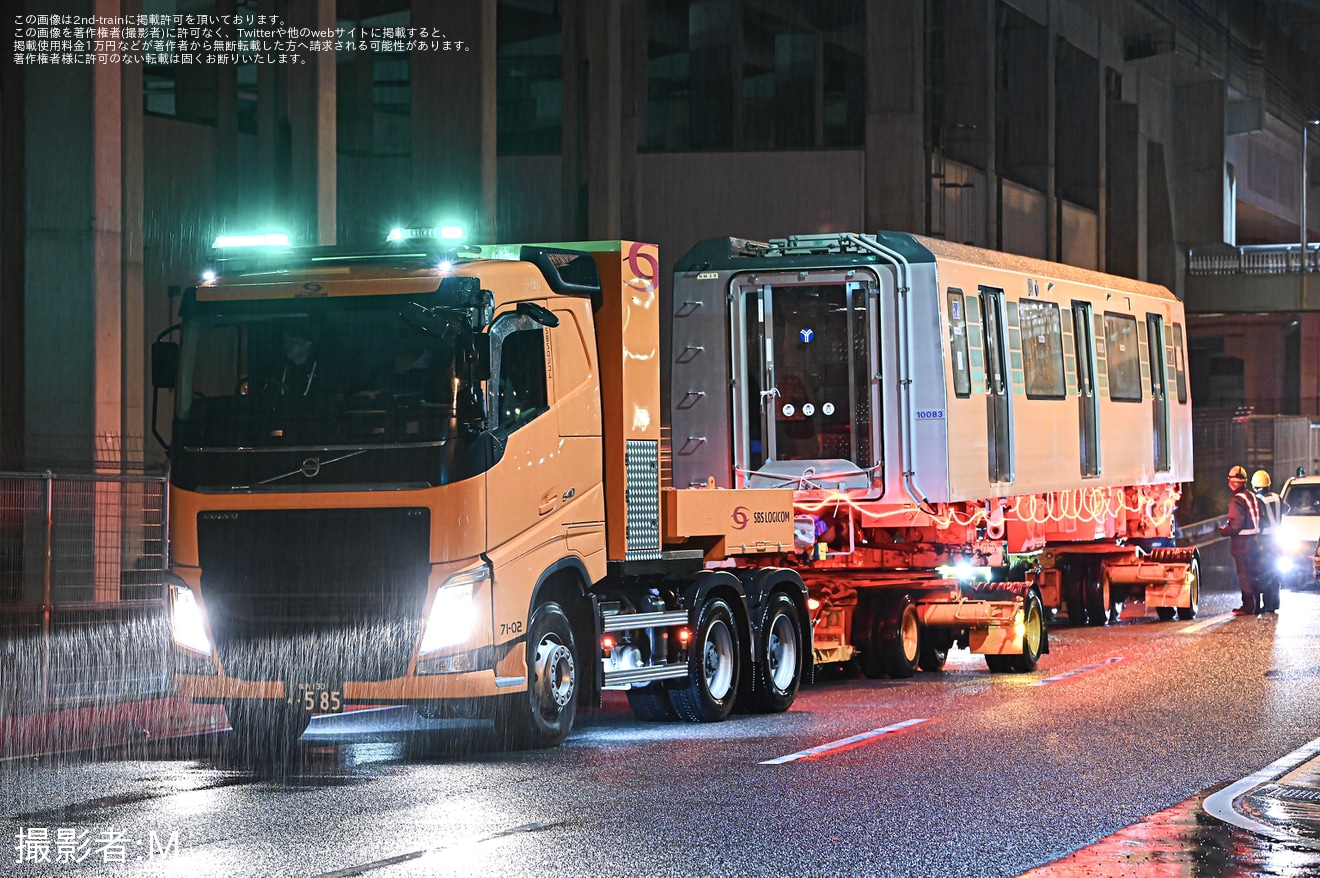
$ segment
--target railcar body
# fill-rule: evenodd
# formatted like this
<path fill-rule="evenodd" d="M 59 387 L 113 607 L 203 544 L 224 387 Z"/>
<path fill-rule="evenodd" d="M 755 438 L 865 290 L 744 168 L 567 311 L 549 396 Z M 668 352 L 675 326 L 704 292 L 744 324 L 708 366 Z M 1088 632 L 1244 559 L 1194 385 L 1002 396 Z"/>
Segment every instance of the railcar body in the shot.
<path fill-rule="evenodd" d="M 857 643 L 899 636 L 903 614 L 894 607 L 912 601 L 923 628 L 939 628 L 941 605 L 969 598 L 948 588 L 947 569 L 970 566 L 982 581 L 1020 580 L 1024 594 L 1037 596 L 1047 611 L 1068 605 L 1073 621 L 1106 619 L 1122 597 L 1144 597 L 1149 606 L 1195 614 L 1196 558 L 1182 550 L 1147 551 L 1168 541 L 1180 483 L 1191 478 L 1191 424 L 1182 304 L 1163 286 L 902 233 L 803 235 L 764 243 L 725 238 L 700 243 L 676 264 L 670 395 L 674 485 L 795 488 L 799 552 L 786 562 L 801 567 L 823 597 L 860 598 L 858 613 L 845 613 L 843 639 Z M 870 642 L 872 656 L 894 647 Z M 966 632 L 954 631 L 955 641 L 976 641 Z"/>

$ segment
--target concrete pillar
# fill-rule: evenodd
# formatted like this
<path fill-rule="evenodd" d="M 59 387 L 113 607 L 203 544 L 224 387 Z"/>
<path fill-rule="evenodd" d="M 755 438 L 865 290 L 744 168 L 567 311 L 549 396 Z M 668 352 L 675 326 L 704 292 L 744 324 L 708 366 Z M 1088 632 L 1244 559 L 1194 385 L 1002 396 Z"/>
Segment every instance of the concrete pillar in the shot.
<path fill-rule="evenodd" d="M 624 213 L 624 167 L 634 168 L 638 130 L 638 113 L 645 119 L 645 95 L 637 96 L 637 67 L 624 64 L 624 8 L 630 8 L 634 20 L 639 14 L 635 4 L 622 5 L 614 0 L 571 0 L 565 4 L 563 23 L 564 51 L 563 85 L 564 103 L 562 138 L 563 207 L 566 227 L 589 239 L 614 239 L 622 236 Z M 625 83 L 625 69 L 631 74 Z M 625 104 L 630 108 L 625 118 Z"/>
<path fill-rule="evenodd" d="M 637 171 L 638 146 L 646 136 L 649 103 L 647 67 L 648 22 L 646 0 L 622 0 L 619 4 L 621 10 L 620 27 L 622 97 L 620 107 L 620 128 L 618 142 L 620 165 L 620 237 L 634 240 L 639 237 L 645 206 L 639 203 Z"/>
<path fill-rule="evenodd" d="M 1065 41 L 1056 40 L 1054 150 L 1054 183 L 1059 202 L 1067 202 L 1099 213 L 1102 193 L 1100 178 L 1103 149 L 1103 108 L 1101 65 L 1097 59 Z M 1058 257 L 1077 247 L 1063 240 L 1062 213 L 1060 209 Z M 1096 265 L 1101 260 L 1098 252 L 1088 252 L 1089 260 L 1081 264 Z"/>
<path fill-rule="evenodd" d="M 289 198 L 289 134 L 286 77 L 285 65 L 261 64 L 257 68 L 257 159 L 255 171 L 257 182 L 252 212 L 241 224 L 241 231 L 247 231 L 248 224 L 258 230 L 283 230 L 293 234 L 289 219 L 285 214 Z M 256 13 L 260 16 L 276 16 L 282 12 L 275 0 L 258 0 Z M 221 229 L 238 230 L 232 221 L 225 223 L 223 216 Z"/>
<path fill-rule="evenodd" d="M 984 171 L 984 183 L 978 184 L 984 191 L 977 193 L 975 202 L 983 207 L 973 221 L 978 226 L 971 235 L 963 234 L 958 240 L 974 240 L 982 244 L 998 242 L 998 196 L 996 154 L 996 120 L 995 1 L 991 0 L 946 0 L 942 7 L 943 61 L 943 79 L 940 100 L 943 107 L 942 118 L 936 120 L 935 145 L 942 148 L 947 158 Z M 932 198 L 946 180 L 936 178 Z"/>
<path fill-rule="evenodd" d="M 496 0 L 416 0 L 412 5 L 412 27 L 426 27 L 463 46 L 446 51 L 414 51 L 411 58 L 411 145 L 414 192 L 413 216 L 423 225 L 454 221 L 464 226 L 470 239 L 481 239 L 495 230 L 497 165 L 496 118 Z"/>
<path fill-rule="evenodd" d="M 1223 81 L 1213 80 L 1175 88 L 1173 138 L 1174 172 L 1173 191 L 1177 209 L 1175 214 L 1175 241 L 1184 246 L 1224 241 L 1226 119 L 1226 86 Z"/>
<path fill-rule="evenodd" d="M 925 232 L 929 169 L 924 133 L 925 42 L 923 4 L 898 4 L 877 0 L 865 0 L 866 60 L 865 177 L 864 213 L 866 229 Z"/>
<path fill-rule="evenodd" d="M 1162 144 L 1152 142 L 1147 145 L 1147 197 L 1145 202 L 1147 218 L 1146 268 L 1143 279 L 1164 285 L 1181 296 L 1185 276 L 1182 264 L 1182 248 L 1178 246 L 1175 230 L 1175 216 L 1185 213 L 1185 209 L 1175 207 L 1173 188 L 1170 184 L 1166 152 Z"/>
<path fill-rule="evenodd" d="M 1003 85 L 998 91 L 997 98 L 1001 127 L 998 132 L 999 162 L 1004 176 L 1044 195 L 1044 210 L 1038 221 L 1044 223 L 1045 254 L 1052 259 L 1058 258 L 1057 203 L 1054 184 L 1055 80 L 1055 41 L 1048 26 L 1039 24 L 1016 10 L 1004 8 L 1001 15 L 998 36 L 998 68 Z M 1020 242 L 1006 241 L 1001 234 L 1000 248 L 1014 252 L 1029 252 L 1031 248 Z"/>
<path fill-rule="evenodd" d="M 337 199 L 336 55 L 332 52 L 308 52 L 299 58 L 299 63 L 288 65 L 288 117 L 290 141 L 290 205 L 296 218 L 292 223 L 295 238 L 304 242 L 328 245 L 336 242 Z M 319 32 L 334 29 L 336 22 L 334 0 L 289 0 L 287 24 L 292 27 L 307 27 Z"/>
<path fill-rule="evenodd" d="M 1320 312 L 1302 312 L 1297 315 L 1300 322 L 1299 403 L 1299 413 L 1306 415 L 1320 415 Z"/>
<path fill-rule="evenodd" d="M 1139 130 L 1139 109 L 1137 105 L 1114 100 L 1108 102 L 1105 134 L 1106 176 L 1105 194 L 1107 207 L 1104 218 L 1104 255 L 1106 270 L 1112 273 L 1135 278 L 1143 278 L 1146 261 L 1146 173 L 1145 142 Z"/>
<path fill-rule="evenodd" d="M 26 123 L 24 151 L 26 156 L 25 207 L 27 226 L 25 261 L 25 421 L 27 454 L 71 465 L 87 465 L 96 459 L 97 438 L 123 435 L 122 403 L 122 99 L 121 68 L 108 65 L 33 65 L 24 72 Z M 119 16 L 120 4 L 114 0 L 84 0 L 75 4 L 34 3 L 28 11 L 81 15 Z"/>
<path fill-rule="evenodd" d="M 25 135 L 25 67 L 8 62 L 0 68 L 0 117 L 6 121 L 0 128 L 0 468 L 18 469 L 24 456 L 25 318 L 24 279 L 26 220 L 24 211 L 25 173 L 24 149 Z"/>
<path fill-rule="evenodd" d="M 122 419 L 125 435 L 123 451 L 125 464 L 145 462 L 147 441 L 155 445 L 150 432 L 150 413 L 146 395 L 149 378 L 148 344 L 162 327 L 150 327 L 145 300 L 144 217 L 143 67 L 135 64 L 122 67 L 123 99 L 121 103 L 122 247 L 121 257 Z M 142 0 L 122 0 L 124 14 L 136 15 L 142 12 Z"/>

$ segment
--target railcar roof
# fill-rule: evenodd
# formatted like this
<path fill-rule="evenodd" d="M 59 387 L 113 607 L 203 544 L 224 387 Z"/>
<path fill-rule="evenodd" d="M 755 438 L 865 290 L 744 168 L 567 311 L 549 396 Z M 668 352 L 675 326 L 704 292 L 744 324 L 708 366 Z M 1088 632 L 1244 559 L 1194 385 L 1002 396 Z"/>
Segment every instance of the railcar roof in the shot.
<path fill-rule="evenodd" d="M 847 233 L 833 235 L 822 234 L 760 242 L 738 238 L 720 238 L 701 241 L 676 262 L 675 270 L 682 272 L 710 270 L 790 270 L 802 268 L 830 268 L 883 263 L 880 257 L 857 248 L 841 249 L 835 246 Z M 912 263 L 929 263 L 945 260 L 969 263 L 1020 273 L 1037 278 L 1066 281 L 1172 301 L 1178 300 L 1165 286 L 1060 263 L 900 232 L 878 232 L 873 235 L 876 242 L 898 253 Z"/>
<path fill-rule="evenodd" d="M 1161 285 L 1060 263 L 921 236 L 912 235 L 913 240 L 925 247 L 937 258 L 978 264 L 993 268 L 1016 272 L 1040 278 L 1048 278 L 1084 284 L 1161 299 L 1177 301 L 1177 297 L 1169 290 Z"/>

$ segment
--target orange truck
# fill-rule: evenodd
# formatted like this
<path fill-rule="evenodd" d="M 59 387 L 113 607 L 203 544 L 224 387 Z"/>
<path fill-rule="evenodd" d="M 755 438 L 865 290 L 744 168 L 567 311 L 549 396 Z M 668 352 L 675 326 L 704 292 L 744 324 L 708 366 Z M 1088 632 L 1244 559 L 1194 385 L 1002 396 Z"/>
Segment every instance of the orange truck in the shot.
<path fill-rule="evenodd" d="M 170 593 L 177 691 L 197 702 L 223 704 L 238 738 L 287 755 L 312 716 L 353 706 L 411 704 L 424 716 L 488 717 L 511 747 L 556 746 L 570 731 L 579 705 L 599 703 L 603 689 L 625 689 L 638 717 L 720 721 L 733 710 L 784 712 L 813 670 L 807 591 L 797 571 L 758 561 L 792 552 L 793 492 L 788 489 L 672 488 L 664 472 L 656 247 L 630 242 L 472 249 L 400 232 L 378 253 L 295 247 L 272 237 L 217 239 L 214 270 L 182 297 L 179 321 L 152 346 L 153 386 L 174 391 L 170 460 Z"/>
<path fill-rule="evenodd" d="M 1190 426 L 1179 302 L 1159 286 L 903 235 L 819 235 L 762 243 L 731 239 L 702 242 L 677 262 L 672 295 L 662 301 L 656 246 L 631 241 L 466 247 L 424 230 L 399 231 L 377 252 L 295 247 L 274 236 L 216 240 L 215 268 L 182 297 L 179 322 L 153 345 L 153 386 L 174 391 L 170 454 L 171 601 L 177 689 L 197 701 L 223 704 L 240 739 L 267 742 L 287 754 L 313 714 L 372 704 L 412 704 L 422 715 L 490 718 L 510 746 L 555 746 L 570 732 L 577 709 L 621 688 L 639 719 L 723 720 L 733 710 L 783 712 L 819 666 L 855 665 L 871 677 L 940 670 L 954 645 L 984 655 L 991 671 L 1033 671 L 1048 648 L 1047 621 L 1062 608 L 1072 620 L 1105 621 L 1124 599 L 1188 618 L 1195 614 L 1199 574 L 1194 552 L 1167 546 L 1179 481 L 1190 478 Z"/>

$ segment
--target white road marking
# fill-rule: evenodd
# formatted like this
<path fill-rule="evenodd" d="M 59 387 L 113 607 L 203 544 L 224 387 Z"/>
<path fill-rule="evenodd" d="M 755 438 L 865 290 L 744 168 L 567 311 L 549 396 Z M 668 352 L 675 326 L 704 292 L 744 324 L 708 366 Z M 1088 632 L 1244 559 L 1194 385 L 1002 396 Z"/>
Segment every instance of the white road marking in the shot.
<path fill-rule="evenodd" d="M 1048 685 L 1122 661 L 1124 656 L 1116 656 L 1034 682 L 1028 685 L 1034 687 Z"/>
<path fill-rule="evenodd" d="M 802 759 L 822 753 L 841 748 L 927 722 L 929 718 L 916 718 L 907 720 L 863 733 L 784 756 L 763 761 L 759 764 L 767 765 L 782 764 Z"/>
<path fill-rule="evenodd" d="M 1235 806 L 1239 801 L 1258 787 L 1275 780 L 1320 753 L 1320 738 L 1317 738 L 1245 778 L 1207 797 L 1202 804 L 1203 810 L 1208 814 L 1222 821 L 1254 833 L 1294 845 L 1320 850 L 1320 841 L 1301 837 L 1281 830 L 1275 826 L 1258 821 L 1238 811 Z"/>
<path fill-rule="evenodd" d="M 1212 616 L 1181 629 L 1175 633 L 1184 634 L 1199 634 L 1208 629 L 1224 623 L 1235 617 L 1230 611 L 1229 613 Z"/>

